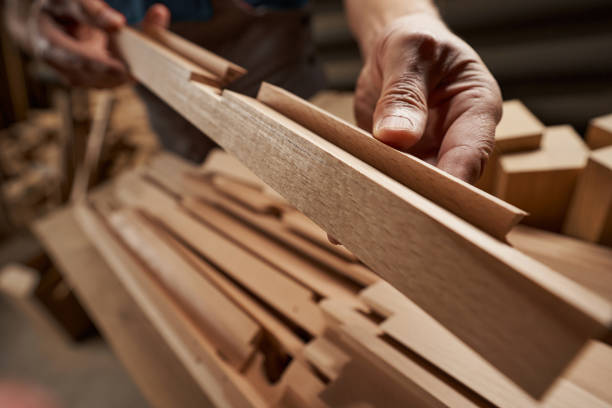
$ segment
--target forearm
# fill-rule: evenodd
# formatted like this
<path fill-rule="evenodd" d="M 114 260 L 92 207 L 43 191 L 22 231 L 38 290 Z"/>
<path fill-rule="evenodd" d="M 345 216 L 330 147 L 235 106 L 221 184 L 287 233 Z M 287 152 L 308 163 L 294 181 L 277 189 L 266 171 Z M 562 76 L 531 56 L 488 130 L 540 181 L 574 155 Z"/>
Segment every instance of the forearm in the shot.
<path fill-rule="evenodd" d="M 407 15 L 417 13 L 429 13 L 437 16 L 438 12 L 432 0 L 344 0 L 346 12 L 350 27 L 359 44 L 364 58 L 368 56 L 375 40 L 381 31 L 397 18 Z"/>

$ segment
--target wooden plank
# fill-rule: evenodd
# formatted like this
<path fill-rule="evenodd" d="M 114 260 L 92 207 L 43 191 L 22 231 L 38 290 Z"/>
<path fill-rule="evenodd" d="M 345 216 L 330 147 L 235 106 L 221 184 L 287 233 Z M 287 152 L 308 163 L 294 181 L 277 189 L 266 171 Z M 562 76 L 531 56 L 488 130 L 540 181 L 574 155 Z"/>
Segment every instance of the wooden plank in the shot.
<path fill-rule="evenodd" d="M 255 255 L 268 262 L 281 270 L 286 274 L 323 297 L 337 300 L 368 313 L 369 309 L 356 297 L 356 286 L 352 287 L 335 278 L 315 263 L 309 261 L 276 242 L 249 228 L 235 219 L 203 201 L 188 198 L 181 201 L 183 206 L 202 222 L 209 225 Z"/>
<path fill-rule="evenodd" d="M 557 126 L 547 128 L 543 136 L 541 149 L 536 151 L 502 155 L 499 160 L 499 168 L 496 194 L 501 198 L 527 211 L 529 215 L 523 222 L 528 225 L 553 231 L 561 230 L 578 177 L 586 165 L 588 155 L 588 151 L 581 138 L 571 126 Z"/>
<path fill-rule="evenodd" d="M 278 219 L 253 213 L 218 195 L 200 178 L 192 177 L 186 177 L 184 182 L 191 194 L 205 201 L 212 203 L 229 212 L 260 231 L 292 248 L 296 251 L 320 263 L 331 270 L 352 280 L 360 285 L 368 285 L 380 280 L 375 274 L 361 264 L 349 262 L 330 253 L 326 250 L 286 230 Z"/>
<path fill-rule="evenodd" d="M 163 87 L 171 87 L 172 83 L 167 81 L 166 73 L 171 72 L 172 77 L 184 81 L 195 81 L 215 87 L 220 85 L 217 76 L 209 71 L 161 45 L 139 32 L 129 27 L 125 27 L 114 35 L 114 40 L 123 57 L 130 67 L 137 80 L 144 83 L 155 81 Z"/>
<path fill-rule="evenodd" d="M 331 406 L 357 406 L 376 407 L 389 406 L 396 407 L 403 406 L 426 407 L 469 407 L 486 406 L 483 400 L 465 388 L 458 387 L 441 372 L 432 369 L 425 362 L 411 359 L 384 341 L 359 328 L 348 326 L 341 326 L 326 331 L 326 337 L 350 356 L 351 361 L 343 367 L 337 379 L 321 394 L 321 398 Z"/>
<path fill-rule="evenodd" d="M 612 320 L 612 308 L 610 303 L 490 236 L 396 182 L 370 166 L 256 101 L 227 91 L 221 97 L 208 87 L 174 76 L 171 70 L 166 70 L 164 84 L 151 80 L 144 83 L 196 126 L 241 161 L 265 182 L 342 243 L 365 263 L 397 287 L 505 374 L 537 396 L 545 390 L 589 338 L 607 336 Z M 142 79 L 158 69 L 140 65 Z M 249 135 L 249 143 L 245 143 L 245 135 Z"/>
<path fill-rule="evenodd" d="M 358 327 L 369 334 L 376 336 L 382 334 L 382 332 L 378 325 L 374 322 L 347 305 L 335 299 L 325 299 L 320 302 L 320 307 L 324 312 L 326 317 L 334 324 L 340 324 Z"/>
<path fill-rule="evenodd" d="M 377 140 L 370 134 L 338 118 L 282 89 L 264 82 L 260 89 L 257 99 L 327 140 L 374 167 L 418 193 L 498 238 L 503 239 L 509 230 L 526 214 L 518 209 L 468 184 L 411 155 L 399 151 Z"/>
<path fill-rule="evenodd" d="M 567 371 L 563 377 L 567 379 L 578 386 L 591 393 L 603 401 L 612 406 L 612 387 L 609 386 L 612 384 L 612 349 L 609 345 L 598 342 L 591 342 L 576 360 L 576 361 Z"/>
<path fill-rule="evenodd" d="M 252 356 L 261 333 L 260 328 L 254 321 L 198 273 L 198 271 L 160 238 L 147 220 L 133 210 L 125 209 L 110 216 L 110 222 L 116 232 L 131 249 L 135 253 L 140 257 L 157 279 L 205 331 L 222 356 L 240 371 Z"/>
<path fill-rule="evenodd" d="M 204 69 L 215 75 L 217 81 L 220 87 L 224 87 L 248 73 L 245 69 L 207 50 L 200 47 L 161 27 L 147 27 L 146 34 L 171 50 Z"/>
<path fill-rule="evenodd" d="M 595 150 L 612 145 L 612 114 L 602 116 L 592 119 L 589 123 L 586 135 L 586 141 L 590 149 Z"/>
<path fill-rule="evenodd" d="M 351 262 L 358 262 L 358 259 L 349 251 L 341 245 L 332 244 L 329 239 L 326 232 L 323 230 L 315 223 L 298 211 L 292 211 L 288 209 L 282 213 L 282 221 L 289 229 L 295 233 L 312 241 Z"/>
<path fill-rule="evenodd" d="M 599 242 L 608 246 L 612 246 L 612 146 L 592 151 L 584 172 L 579 176 L 568 211 L 563 230 L 564 234 L 592 242 Z"/>
<path fill-rule="evenodd" d="M 320 337 L 313 340 L 304 348 L 304 358 L 332 382 L 336 380 L 340 374 L 342 369 L 350 360 L 350 356 L 342 351 L 339 347 L 324 337 Z"/>
<path fill-rule="evenodd" d="M 388 318 L 381 326 L 382 330 L 393 339 L 427 360 L 495 405 L 501 407 L 562 407 L 569 401 L 574 404 L 569 406 L 588 406 L 593 397 L 569 384 L 565 375 L 566 380 L 558 381 L 540 402 L 532 397 L 510 381 L 500 372 L 441 325 L 429 316 L 403 295 L 385 282 L 381 282 L 361 292 L 362 296 L 373 308 L 391 311 Z M 591 370 L 583 364 L 578 373 L 588 378 Z M 593 346 L 591 342 L 583 354 Z M 573 364 L 571 370 L 577 365 Z M 582 355 L 577 360 L 582 360 Z"/>
<path fill-rule="evenodd" d="M 203 338 L 201 330 L 178 305 L 174 303 L 163 286 L 151 279 L 151 275 L 146 273 L 146 267 L 127 251 L 113 234 L 107 223 L 95 212 L 84 203 L 75 208 L 77 218 L 102 255 L 110 263 L 113 270 L 171 348 L 202 388 L 217 406 L 260 407 L 265 406 L 256 393 L 242 380 L 240 375 L 231 369 L 218 355 L 215 349 Z"/>
<path fill-rule="evenodd" d="M 187 407 L 213 407 L 211 402 L 179 358 L 175 354 L 141 308 L 127 291 L 107 262 L 94 247 L 77 222 L 72 208 L 64 208 L 48 215 L 34 224 L 34 231 L 51 257 L 71 286 L 105 338 L 134 381 L 152 406 L 160 408 Z"/>
<path fill-rule="evenodd" d="M 253 211 L 264 214 L 281 214 L 283 203 L 278 202 L 273 198 L 249 186 L 231 179 L 226 176 L 220 175 L 211 175 L 211 184 L 220 192 L 233 199 Z"/>
<path fill-rule="evenodd" d="M 606 299 L 612 299 L 612 249 L 582 241 L 566 236 L 524 226 L 517 226 L 508 236 L 510 243 L 518 249 L 571 279 L 599 294 Z"/>
<path fill-rule="evenodd" d="M 294 360 L 287 369 L 282 380 L 286 385 L 286 391 L 276 408 L 325 408 L 329 406 L 319 399 L 319 394 L 325 389 L 325 385 L 308 367 L 298 360 Z"/>
<path fill-rule="evenodd" d="M 136 174 L 128 174 L 117 181 L 117 196 L 125 205 L 144 210 L 160 222 L 170 231 L 223 271 L 299 326 L 313 335 L 321 333 L 325 325 L 323 315 L 314 302 L 314 294 L 279 271 L 241 248 L 225 237 L 191 216 L 179 206 L 178 202 L 151 184 L 141 179 Z"/>

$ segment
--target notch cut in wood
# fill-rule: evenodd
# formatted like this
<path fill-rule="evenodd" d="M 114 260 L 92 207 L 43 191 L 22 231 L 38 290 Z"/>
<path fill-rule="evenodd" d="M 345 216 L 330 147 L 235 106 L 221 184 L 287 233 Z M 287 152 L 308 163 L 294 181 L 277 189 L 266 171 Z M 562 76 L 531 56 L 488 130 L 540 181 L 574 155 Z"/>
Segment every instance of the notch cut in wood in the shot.
<path fill-rule="evenodd" d="M 263 83 L 256 99 L 267 105 L 356 157 L 371 165 L 404 185 L 499 239 L 504 240 L 506 235 L 524 216 L 525 212 L 411 155 L 399 151 L 377 140 L 370 134 L 328 113 L 293 94 L 271 84 Z"/>

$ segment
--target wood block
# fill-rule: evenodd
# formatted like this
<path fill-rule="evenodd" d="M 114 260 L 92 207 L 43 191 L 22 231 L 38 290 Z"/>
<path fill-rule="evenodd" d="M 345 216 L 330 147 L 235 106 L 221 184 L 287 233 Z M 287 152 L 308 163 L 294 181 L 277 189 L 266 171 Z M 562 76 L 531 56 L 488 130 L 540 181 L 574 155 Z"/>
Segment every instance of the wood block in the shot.
<path fill-rule="evenodd" d="M 75 211 L 79 221 L 102 255 L 110 264 L 113 271 L 146 314 L 155 327 L 200 386 L 217 406 L 232 406 L 261 407 L 265 405 L 255 390 L 218 355 L 217 351 L 204 337 L 201 330 L 173 300 L 165 288 L 153 279 L 144 266 L 119 241 L 102 217 L 86 205 L 82 204 L 76 207 Z M 160 387 L 165 386 L 161 382 Z"/>
<path fill-rule="evenodd" d="M 542 139 L 542 148 L 538 151 L 509 154 L 500 157 L 496 195 L 501 198 L 521 208 L 529 213 L 523 222 L 528 225 L 553 231 L 561 230 L 578 177 L 586 165 L 588 150 L 577 133 L 569 126 L 556 126 L 547 128 Z"/>
<path fill-rule="evenodd" d="M 332 382 L 338 378 L 342 369 L 350 360 L 350 356 L 344 352 L 336 345 L 324 337 L 320 337 L 313 340 L 304 348 L 304 358 L 315 367 Z"/>
<path fill-rule="evenodd" d="M 583 173 L 579 176 L 563 229 L 565 234 L 591 242 L 598 242 L 604 245 L 612 246 L 612 145 L 591 152 L 587 165 Z"/>
<path fill-rule="evenodd" d="M 320 302 L 320 306 L 329 320 L 335 324 L 348 325 L 357 327 L 374 336 L 380 335 L 382 332 L 378 325 L 374 322 L 355 310 L 351 309 L 349 306 L 342 302 L 334 299 L 326 299 Z"/>
<path fill-rule="evenodd" d="M 593 150 L 612 145 L 612 113 L 607 115 L 592 119 L 589 123 L 586 135 L 586 140 L 589 147 Z"/>
<path fill-rule="evenodd" d="M 544 125 L 535 117 L 521 101 L 518 100 L 504 101 L 502 118 L 496 129 L 495 142 L 495 150 L 500 153 L 506 153 L 529 150 L 534 150 L 539 148 L 541 144 L 541 140 L 545 129 Z"/>
<path fill-rule="evenodd" d="M 156 233 L 150 222 L 133 210 L 125 209 L 110 216 L 110 223 L 129 248 L 136 253 L 158 280 L 198 323 L 218 349 L 220 354 L 239 370 L 243 368 L 252 356 L 261 333 L 259 325 L 221 293 L 190 264 L 160 237 Z"/>
<path fill-rule="evenodd" d="M 145 210 L 176 236 L 257 296 L 267 304 L 273 307 L 303 329 L 314 335 L 322 333 L 325 323 L 321 312 L 313 301 L 314 294 L 259 258 L 246 251 L 207 225 L 200 222 L 181 208 L 176 200 L 166 194 L 153 185 L 141 179 L 135 174 L 125 174 L 117 183 L 117 195 L 124 205 Z"/>
<path fill-rule="evenodd" d="M 612 298 L 612 249 L 602 246 L 589 243 L 562 235 L 524 226 L 517 226 L 508 236 L 509 242 L 518 249 L 594 292 L 606 299 Z"/>
<path fill-rule="evenodd" d="M 525 215 L 523 212 L 413 156 L 399 151 L 377 140 L 370 134 L 338 118 L 284 90 L 264 82 L 260 89 L 257 99 L 320 136 L 374 167 L 418 193 L 498 238 L 503 239 L 508 231 Z"/>
<path fill-rule="evenodd" d="M 255 100 L 227 91 L 221 96 L 208 87 L 174 74 L 168 65 L 130 63 L 129 54 L 126 60 L 132 69 L 141 70 L 136 76 L 188 120 L 232 154 L 293 205 L 341 242 L 361 260 L 395 286 L 496 367 L 534 395 L 541 395 L 589 339 L 608 336 L 612 320 L 612 306 L 560 274 L 524 255 L 419 195 L 360 160 Z M 166 81 L 154 81 L 155 75 L 161 75 Z M 251 143 L 244 143 L 244 134 L 249 134 Z"/>
<path fill-rule="evenodd" d="M 330 408 L 319 398 L 319 394 L 325 389 L 325 385 L 305 364 L 298 360 L 294 360 L 287 369 L 283 377 L 282 381 L 286 388 L 285 393 L 276 408 Z"/>

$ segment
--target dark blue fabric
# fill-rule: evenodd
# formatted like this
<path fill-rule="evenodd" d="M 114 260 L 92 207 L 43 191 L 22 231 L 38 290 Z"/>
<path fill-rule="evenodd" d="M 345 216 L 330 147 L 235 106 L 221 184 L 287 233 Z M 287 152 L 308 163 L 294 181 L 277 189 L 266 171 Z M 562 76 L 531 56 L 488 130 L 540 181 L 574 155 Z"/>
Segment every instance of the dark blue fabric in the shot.
<path fill-rule="evenodd" d="M 214 13 L 209 0 L 106 0 L 110 6 L 124 14 L 129 24 L 134 24 L 140 22 L 143 18 L 148 8 L 152 5 L 158 3 L 163 3 L 170 9 L 173 21 L 205 21 L 211 18 Z M 267 7 L 273 9 L 282 9 L 299 8 L 306 4 L 308 0 L 242 0 L 254 7 Z"/>

